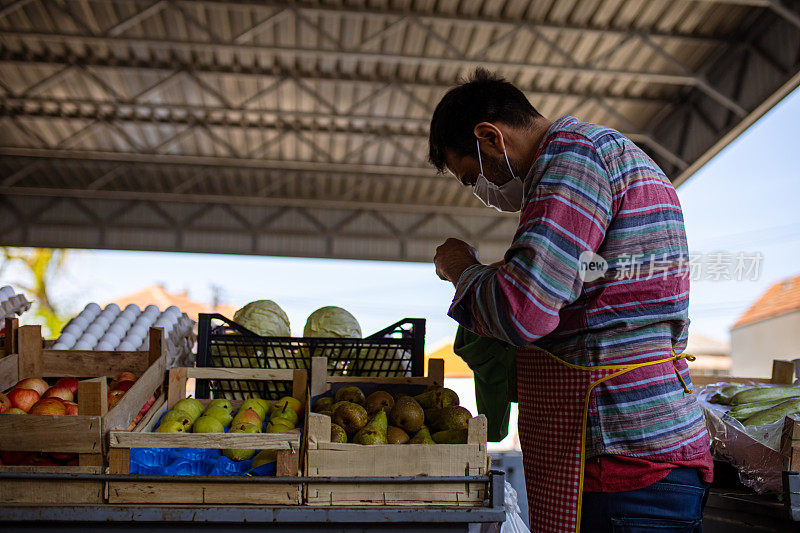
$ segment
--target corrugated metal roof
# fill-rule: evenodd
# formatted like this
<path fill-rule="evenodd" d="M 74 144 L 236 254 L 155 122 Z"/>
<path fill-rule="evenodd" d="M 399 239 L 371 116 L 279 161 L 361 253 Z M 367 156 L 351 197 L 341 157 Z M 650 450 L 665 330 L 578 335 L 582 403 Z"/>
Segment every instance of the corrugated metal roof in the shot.
<path fill-rule="evenodd" d="M 435 243 L 452 234 L 475 243 L 485 255 L 501 253 L 513 230 L 513 219 L 490 212 L 447 177 L 436 175 L 426 162 L 428 121 L 433 108 L 446 89 L 477 66 L 488 66 L 519 86 L 546 117 L 568 115 L 617 128 L 642 146 L 678 184 L 800 82 L 800 17 L 796 3 L 762 0 L 584 0 L 538 1 L 302 0 L 289 2 L 244 0 L 80 0 L 60 2 L 21 0 L 0 5 L 0 195 L 0 222 L 14 229 L 3 236 L 16 244 L 58 246 L 54 236 L 66 233 L 74 245 L 99 248 L 125 246 L 124 235 L 139 233 L 130 248 L 410 260 L 429 260 Z M 57 227 L 38 216 L 42 207 L 57 208 L 75 216 Z M 151 215 L 114 217 L 131 203 L 147 204 Z"/>

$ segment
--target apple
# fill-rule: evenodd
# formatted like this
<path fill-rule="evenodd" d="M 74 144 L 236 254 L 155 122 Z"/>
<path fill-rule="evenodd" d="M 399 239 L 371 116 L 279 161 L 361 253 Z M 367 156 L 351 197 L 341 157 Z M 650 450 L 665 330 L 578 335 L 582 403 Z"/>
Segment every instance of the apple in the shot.
<path fill-rule="evenodd" d="M 122 372 L 116 375 L 114 379 L 115 382 L 130 381 L 135 381 L 138 379 L 133 373 L 129 372 L 125 371 L 127 372 Z"/>
<path fill-rule="evenodd" d="M 303 405 L 301 401 L 293 397 L 289 396 L 284 396 L 274 403 L 271 410 L 282 409 L 284 405 L 288 405 L 290 409 L 294 410 L 298 417 L 302 416 L 303 409 Z"/>
<path fill-rule="evenodd" d="M 202 416 L 197 419 L 193 425 L 192 431 L 195 433 L 224 433 L 225 428 L 219 420 L 211 416 Z"/>
<path fill-rule="evenodd" d="M 35 390 L 23 388 L 16 388 L 9 392 L 8 397 L 11 402 L 13 407 L 18 408 L 27 413 L 35 403 L 40 400 L 40 394 Z"/>
<path fill-rule="evenodd" d="M 72 377 L 66 377 L 60 379 L 55 383 L 53 387 L 57 387 L 62 386 L 66 387 L 70 389 L 74 396 L 76 396 L 78 392 L 78 387 L 79 379 Z"/>
<path fill-rule="evenodd" d="M 72 391 L 68 388 L 64 386 L 54 386 L 45 391 L 43 398 L 49 398 L 54 397 L 59 398 L 65 401 L 74 401 L 74 395 Z"/>
<path fill-rule="evenodd" d="M 28 452 L 12 451 L 0 451 L 0 458 L 2 458 L 3 463 L 7 465 L 21 465 L 27 461 L 32 454 Z"/>
<path fill-rule="evenodd" d="M 53 460 L 65 462 L 73 459 L 77 459 L 78 454 L 74 453 L 69 453 L 53 452 L 48 454 Z"/>
<path fill-rule="evenodd" d="M 66 415 L 66 406 L 57 398 L 46 398 L 40 400 L 30 408 L 28 414 L 35 415 Z"/>
<path fill-rule="evenodd" d="M 65 405 L 66 411 L 66 415 L 75 416 L 73 415 L 78 415 L 78 404 L 74 402 L 70 401 L 63 401 L 61 402 Z"/>
<path fill-rule="evenodd" d="M 245 423 L 256 425 L 260 428 L 262 424 L 262 420 L 258 414 L 254 410 L 250 409 L 240 409 L 237 413 L 232 422 L 232 426 L 236 426 Z"/>
<path fill-rule="evenodd" d="M 107 402 L 109 410 L 113 408 L 121 399 L 124 395 L 126 391 L 116 390 L 112 390 L 108 392 Z"/>
<path fill-rule="evenodd" d="M 49 387 L 47 383 L 43 379 L 39 378 L 29 378 L 19 381 L 14 387 L 14 389 L 25 389 L 34 390 L 38 393 L 40 397 L 44 394 Z"/>
<path fill-rule="evenodd" d="M 23 415 L 27 413 L 23 410 L 15 407 L 12 407 L 1 414 L 12 415 Z"/>
<path fill-rule="evenodd" d="M 12 408 L 12 404 L 10 400 L 6 395 L 1 392 L 0 393 L 0 413 L 2 413 L 6 411 L 11 408 Z"/>
<path fill-rule="evenodd" d="M 135 381 L 129 380 L 119 381 L 116 385 L 112 386 L 112 390 L 128 391 L 135 383 Z"/>

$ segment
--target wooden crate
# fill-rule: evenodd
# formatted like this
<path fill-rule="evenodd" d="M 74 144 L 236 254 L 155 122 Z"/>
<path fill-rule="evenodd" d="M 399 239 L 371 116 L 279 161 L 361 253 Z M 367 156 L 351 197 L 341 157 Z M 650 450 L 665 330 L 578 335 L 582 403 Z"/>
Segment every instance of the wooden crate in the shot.
<path fill-rule="evenodd" d="M 485 416 L 481 415 L 470 420 L 467 444 L 444 444 L 428 445 L 416 444 L 367 446 L 349 443 L 330 443 L 331 418 L 327 416 L 311 412 L 307 409 L 305 472 L 306 477 L 328 477 L 481 476 L 489 473 L 490 458 L 487 452 L 487 426 Z M 419 506 L 481 506 L 488 497 L 488 483 L 473 482 L 419 483 L 330 483 L 309 481 L 306 486 L 306 501 L 309 506 L 396 505 Z M 390 392 L 421 392 L 431 386 L 442 386 L 444 379 L 444 360 L 430 359 L 427 377 L 403 377 L 395 378 L 327 376 L 327 359 L 314 357 L 312 362 L 309 404 L 330 391 L 346 385 L 355 385 L 365 389 L 365 394 L 380 389 Z"/>
<path fill-rule="evenodd" d="M 135 432 L 111 432 L 109 436 L 109 470 L 111 474 L 129 474 L 130 448 L 200 448 L 223 449 L 230 448 L 279 449 L 276 477 L 297 477 L 299 470 L 301 437 L 299 428 L 285 433 L 271 434 L 204 434 L 182 433 L 152 433 L 163 413 L 170 409 L 182 398 L 186 398 L 186 384 L 188 379 L 238 379 L 284 381 L 292 381 L 292 396 L 306 404 L 307 390 L 307 374 L 305 370 L 279 370 L 212 368 L 174 368 L 169 371 L 169 385 L 167 399 Z M 298 505 L 302 503 L 302 486 L 299 482 L 276 483 L 233 482 L 229 477 L 217 483 L 205 477 L 203 481 L 192 482 L 184 480 L 132 481 L 128 480 L 110 481 L 108 485 L 108 503 L 184 504 L 243 504 L 266 505 Z M 244 400 L 231 400 L 234 409 L 238 409 Z M 199 399 L 205 406 L 211 399 Z"/>
<path fill-rule="evenodd" d="M 0 472 L 72 474 L 102 474 L 105 470 L 105 436 L 112 429 L 127 429 L 145 404 L 163 384 L 166 357 L 163 348 L 163 330 L 159 328 L 150 329 L 150 350 L 138 352 L 65 351 L 44 349 L 40 326 L 7 327 L 7 331 L 12 330 L 9 354 L 0 360 L 0 390 L 5 390 L 20 380 L 30 377 L 71 377 L 104 376 L 80 381 L 78 392 L 78 415 L 8 415 L 0 416 L 0 451 L 60 453 L 78 453 L 79 466 L 0 466 Z M 0 479 L 0 503 L 102 503 L 104 499 L 104 481 L 72 480 L 66 477 L 61 479 Z M 113 376 L 124 371 L 132 371 L 140 377 L 112 409 L 108 410 L 106 376 Z"/>
<path fill-rule="evenodd" d="M 789 385 L 793 383 L 795 370 L 792 361 L 773 360 L 772 374 L 770 378 L 761 378 L 707 375 L 691 375 L 691 363 L 689 368 L 692 381 L 694 387 L 698 387 L 720 382 L 733 383 L 763 383 L 781 385 Z"/>

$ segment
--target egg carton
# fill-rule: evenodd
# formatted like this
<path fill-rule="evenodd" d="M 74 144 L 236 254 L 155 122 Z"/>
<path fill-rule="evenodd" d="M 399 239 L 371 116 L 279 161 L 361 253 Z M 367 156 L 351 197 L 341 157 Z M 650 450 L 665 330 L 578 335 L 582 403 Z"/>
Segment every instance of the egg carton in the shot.
<path fill-rule="evenodd" d="M 149 349 L 149 328 L 154 327 L 162 327 L 165 333 L 168 367 L 191 360 L 191 353 L 195 338 L 193 331 L 195 324 L 188 316 L 175 306 L 170 306 L 162 312 L 156 305 L 149 305 L 142 310 L 136 304 L 131 304 L 122 309 L 116 304 L 108 304 L 104 309 L 95 303 L 88 303 L 84 309 L 65 326 L 51 349 L 60 350 L 136 351 Z"/>
<path fill-rule="evenodd" d="M 275 476 L 277 463 L 273 462 L 252 468 L 253 458 L 243 461 L 234 461 L 222 455 L 222 450 L 214 449 L 138 448 L 130 449 L 129 468 L 130 474 L 154 475 L 187 475 L 210 476 Z"/>
<path fill-rule="evenodd" d="M 25 311 L 29 310 L 32 304 L 26 298 L 23 294 L 16 294 L 14 290 L 11 286 L 4 286 L 0 288 L 0 323 L 6 318 L 9 318 L 18 315 L 22 315 Z"/>

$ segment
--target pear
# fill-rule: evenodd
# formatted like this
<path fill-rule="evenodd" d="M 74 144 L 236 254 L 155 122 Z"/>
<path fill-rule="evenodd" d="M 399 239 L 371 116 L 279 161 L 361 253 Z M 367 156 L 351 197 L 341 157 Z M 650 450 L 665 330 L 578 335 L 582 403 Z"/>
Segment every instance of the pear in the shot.
<path fill-rule="evenodd" d="M 285 407 L 294 410 L 298 417 L 302 416 L 303 408 L 303 403 L 299 400 L 291 396 L 283 396 L 273 404 L 273 408 L 283 409 Z"/>
<path fill-rule="evenodd" d="M 442 408 L 452 406 L 458 406 L 460 402 L 459 398 L 456 392 L 448 388 L 436 387 L 414 397 L 414 398 L 423 409 Z"/>
<path fill-rule="evenodd" d="M 416 433 L 423 425 L 425 420 L 423 408 L 411 397 L 399 397 L 396 401 L 394 406 L 389 414 L 389 420 L 392 425 L 404 430 L 408 433 Z"/>
<path fill-rule="evenodd" d="M 255 455 L 255 450 L 249 449 L 226 449 L 221 453 L 225 456 L 234 461 L 243 461 L 249 459 Z M 253 424 L 243 423 L 230 429 L 229 433 L 260 433 L 261 428 Z"/>
<path fill-rule="evenodd" d="M 257 397 L 251 397 L 251 399 L 262 406 L 266 413 L 270 410 L 271 406 L 271 402 L 267 400 Z"/>
<path fill-rule="evenodd" d="M 409 435 L 401 429 L 394 426 L 389 426 L 387 432 L 387 444 L 403 444 L 407 443 L 410 439 Z"/>
<path fill-rule="evenodd" d="M 333 411 L 329 410 L 322 410 L 324 411 L 319 411 L 318 414 L 324 415 L 332 418 L 333 416 Z"/>
<path fill-rule="evenodd" d="M 233 418 L 229 411 L 222 407 L 211 407 L 206 409 L 202 417 L 201 418 L 207 417 L 211 417 L 215 418 L 225 427 L 229 427 L 232 422 Z"/>
<path fill-rule="evenodd" d="M 363 392 L 356 386 L 345 386 L 338 390 L 335 395 L 335 399 L 337 402 L 342 401 L 348 401 L 363 406 L 365 403 L 365 397 Z"/>
<path fill-rule="evenodd" d="M 256 468 L 265 464 L 277 461 L 277 450 L 262 450 L 255 456 L 252 463 L 251 468 Z"/>
<path fill-rule="evenodd" d="M 332 406 L 334 405 L 335 401 L 333 397 L 324 397 L 319 399 L 313 404 L 312 411 L 318 413 L 327 410 L 331 410 Z"/>
<path fill-rule="evenodd" d="M 197 399 L 191 398 L 183 398 L 177 402 L 173 408 L 173 410 L 181 410 L 187 413 L 191 418 L 192 423 L 202 415 L 204 408 L 202 404 Z"/>
<path fill-rule="evenodd" d="M 394 406 L 395 402 L 390 393 L 383 391 L 377 391 L 367 396 L 365 403 L 365 408 L 369 416 L 374 416 L 378 410 L 383 410 L 388 414 Z"/>
<path fill-rule="evenodd" d="M 432 439 L 438 444 L 467 444 L 468 429 L 455 429 L 453 430 L 446 430 L 437 432 L 432 435 Z"/>
<path fill-rule="evenodd" d="M 264 421 L 267 415 L 267 409 L 265 409 L 263 403 L 260 403 L 264 400 L 257 400 L 253 398 L 248 399 L 244 400 L 240 408 L 240 412 L 242 410 L 250 409 L 254 411 L 259 417 L 262 422 Z"/>
<path fill-rule="evenodd" d="M 440 431 L 462 429 L 467 429 L 468 425 L 468 420 L 473 417 L 470 412 L 465 408 L 460 406 L 451 406 L 438 409 L 430 409 L 425 411 L 425 416 L 427 424 L 435 431 Z"/>
<path fill-rule="evenodd" d="M 282 433 L 290 431 L 296 428 L 288 419 L 284 418 L 276 418 L 270 420 L 266 425 L 266 433 Z"/>
<path fill-rule="evenodd" d="M 339 406 L 334 412 L 332 422 L 340 426 L 346 431 L 348 435 L 353 435 L 368 423 L 368 416 L 366 410 L 360 405 L 348 402 Z"/>
<path fill-rule="evenodd" d="M 275 405 L 270 412 L 270 421 L 282 418 L 286 419 L 292 426 L 292 427 L 296 427 L 298 420 L 298 416 L 296 412 L 289 406 L 285 404 L 280 408 Z"/>
<path fill-rule="evenodd" d="M 362 428 L 356 434 L 353 439 L 353 443 L 365 445 L 374 445 L 387 444 L 387 437 L 388 423 L 385 411 L 379 410 L 375 416 Z"/>
<path fill-rule="evenodd" d="M 222 408 L 226 410 L 232 414 L 233 409 L 231 404 L 229 400 L 225 399 L 212 399 L 207 405 L 204 412 L 205 414 L 209 409 L 216 408 Z"/>
<path fill-rule="evenodd" d="M 427 427 L 423 427 L 418 433 L 414 435 L 408 443 L 409 444 L 437 444 L 432 438 L 430 433 Z"/>
<path fill-rule="evenodd" d="M 191 426 L 193 422 L 192 417 L 184 411 L 175 409 L 164 414 L 159 425 L 163 425 L 167 423 L 177 421 L 188 431 Z"/>
<path fill-rule="evenodd" d="M 162 422 L 155 431 L 161 433 L 170 433 L 187 432 L 188 428 L 182 424 L 180 420 L 173 420 L 171 421 Z"/>
<path fill-rule="evenodd" d="M 234 417 L 232 423 L 233 427 L 239 425 L 242 423 L 247 423 L 255 425 L 261 426 L 262 420 L 257 412 L 252 409 L 240 409 Z"/>
<path fill-rule="evenodd" d="M 225 426 L 216 418 L 211 416 L 202 416 L 196 420 L 192 428 L 192 432 L 197 433 L 224 433 Z"/>
<path fill-rule="evenodd" d="M 340 406 L 346 404 L 351 403 L 353 402 L 345 401 L 341 401 L 339 402 L 335 402 L 330 408 L 331 411 L 335 412 Z"/>
<path fill-rule="evenodd" d="M 336 443 L 347 443 L 347 434 L 344 429 L 340 426 L 332 423 L 331 426 L 331 442 Z"/>

